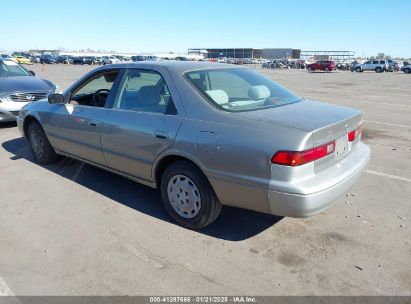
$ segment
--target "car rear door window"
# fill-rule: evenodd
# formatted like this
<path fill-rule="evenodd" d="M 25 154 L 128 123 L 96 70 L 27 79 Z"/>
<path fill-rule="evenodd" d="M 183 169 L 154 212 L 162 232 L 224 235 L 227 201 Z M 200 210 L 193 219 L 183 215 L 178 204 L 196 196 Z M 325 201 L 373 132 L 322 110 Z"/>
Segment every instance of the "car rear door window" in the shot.
<path fill-rule="evenodd" d="M 177 114 L 167 85 L 163 77 L 157 72 L 149 70 L 129 69 L 125 74 L 120 86 L 114 105 L 114 109 L 128 110 L 132 111 L 171 114 Z"/>

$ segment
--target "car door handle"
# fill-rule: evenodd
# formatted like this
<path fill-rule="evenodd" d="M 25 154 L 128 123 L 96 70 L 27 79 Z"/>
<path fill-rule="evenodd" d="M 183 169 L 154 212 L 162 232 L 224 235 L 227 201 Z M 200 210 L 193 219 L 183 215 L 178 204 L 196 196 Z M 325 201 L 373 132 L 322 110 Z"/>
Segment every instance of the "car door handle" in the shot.
<path fill-rule="evenodd" d="M 92 121 L 88 122 L 88 125 L 92 127 L 97 127 L 99 124 L 99 122 L 95 121 Z"/>
<path fill-rule="evenodd" d="M 163 131 L 159 130 L 155 130 L 154 132 L 154 136 L 157 138 L 162 139 L 167 139 L 168 137 L 168 132 Z"/>

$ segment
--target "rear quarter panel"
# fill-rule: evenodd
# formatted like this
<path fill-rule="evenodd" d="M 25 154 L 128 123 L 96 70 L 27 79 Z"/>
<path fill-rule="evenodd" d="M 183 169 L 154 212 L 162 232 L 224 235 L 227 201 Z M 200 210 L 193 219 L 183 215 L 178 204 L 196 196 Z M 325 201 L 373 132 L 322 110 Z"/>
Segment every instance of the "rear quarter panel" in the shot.
<path fill-rule="evenodd" d="M 267 192 L 271 177 L 271 158 L 277 149 L 294 149 L 300 146 L 308 140 L 309 136 L 306 132 L 297 129 L 265 123 L 266 128 L 255 128 L 252 121 L 248 122 L 242 117 L 234 117 L 229 124 L 216 118 L 217 121 L 207 121 L 185 118 L 181 125 L 173 147 L 173 153 L 186 157 L 198 165 L 207 176 L 220 201 L 224 204 L 270 213 Z"/>

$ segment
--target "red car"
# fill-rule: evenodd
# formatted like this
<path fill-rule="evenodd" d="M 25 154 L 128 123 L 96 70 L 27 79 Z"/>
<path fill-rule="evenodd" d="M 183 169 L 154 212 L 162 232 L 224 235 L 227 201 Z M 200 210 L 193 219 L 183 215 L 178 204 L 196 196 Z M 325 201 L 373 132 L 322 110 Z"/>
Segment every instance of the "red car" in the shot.
<path fill-rule="evenodd" d="M 315 61 L 317 62 L 307 65 L 307 70 L 312 71 L 318 70 L 327 71 L 331 71 L 336 70 L 336 64 L 332 61 Z"/>

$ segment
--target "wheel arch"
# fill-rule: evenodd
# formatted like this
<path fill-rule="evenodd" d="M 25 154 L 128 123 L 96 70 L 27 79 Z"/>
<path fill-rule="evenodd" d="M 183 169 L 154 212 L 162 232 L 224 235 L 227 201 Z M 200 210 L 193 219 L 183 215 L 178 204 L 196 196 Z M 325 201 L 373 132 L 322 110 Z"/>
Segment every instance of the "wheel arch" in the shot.
<path fill-rule="evenodd" d="M 41 125 L 38 119 L 35 117 L 31 115 L 27 115 L 24 119 L 23 125 L 23 129 L 24 135 L 26 138 L 30 138 L 28 136 L 28 129 L 29 125 L 33 122 L 37 122 L 41 127 Z"/>
<path fill-rule="evenodd" d="M 153 175 L 155 183 L 157 188 L 160 186 L 162 176 L 168 166 L 177 161 L 185 161 L 189 162 L 197 167 L 204 175 L 208 181 L 209 182 L 210 182 L 201 165 L 190 157 L 185 155 L 181 155 L 177 153 L 169 153 L 171 154 L 164 155 L 158 158 L 158 159 L 154 165 L 153 171 Z"/>

